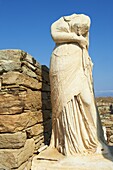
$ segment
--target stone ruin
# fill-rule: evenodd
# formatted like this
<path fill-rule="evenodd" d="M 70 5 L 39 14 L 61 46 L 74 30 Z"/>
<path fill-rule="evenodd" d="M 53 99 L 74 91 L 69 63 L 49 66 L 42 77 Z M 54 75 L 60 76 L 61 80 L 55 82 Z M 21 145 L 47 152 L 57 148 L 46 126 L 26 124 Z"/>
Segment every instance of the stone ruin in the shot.
<path fill-rule="evenodd" d="M 113 146 L 113 118 L 112 107 L 111 107 L 113 104 L 113 99 L 110 97 L 106 98 L 108 97 L 101 99 L 102 98 L 97 98 L 96 101 L 100 116 L 102 125 L 105 133 L 105 137 L 108 144 L 108 145 Z"/>
<path fill-rule="evenodd" d="M 51 133 L 51 111 L 50 92 L 49 73 L 49 69 L 45 66 L 41 66 L 32 56 L 25 52 L 21 50 L 0 50 L 0 170 L 30 170 L 33 156 L 38 153 L 39 149 L 45 145 L 49 145 Z M 107 140 L 108 144 L 113 145 L 113 122 L 112 124 L 113 116 L 109 114 L 111 113 L 103 114 L 100 113 L 102 124 L 106 129 L 108 136 Z M 102 104 L 101 103 L 97 103 L 98 107 Z"/>
<path fill-rule="evenodd" d="M 39 148 L 45 145 L 49 144 L 51 132 L 51 112 L 50 93 L 49 74 L 49 69 L 45 66 L 41 66 L 32 56 L 25 52 L 21 50 L 1 50 L 0 53 L 0 169 L 9 170 L 14 169 L 21 170 L 25 170 L 23 169 L 29 170 L 31 166 L 31 161 L 34 154 L 37 153 Z"/>

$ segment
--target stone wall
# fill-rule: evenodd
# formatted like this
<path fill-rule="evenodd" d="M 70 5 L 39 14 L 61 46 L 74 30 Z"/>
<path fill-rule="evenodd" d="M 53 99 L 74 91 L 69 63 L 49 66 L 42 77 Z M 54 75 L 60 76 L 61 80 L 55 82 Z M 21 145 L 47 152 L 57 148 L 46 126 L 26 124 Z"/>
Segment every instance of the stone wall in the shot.
<path fill-rule="evenodd" d="M 32 56 L 25 52 L 21 50 L 1 50 L 0 53 L 0 170 L 30 170 L 31 163 L 33 155 L 38 152 L 40 148 L 46 145 L 49 145 L 51 133 L 51 113 L 50 92 L 49 73 L 49 69 L 45 66 L 41 66 Z M 107 141 L 109 145 L 113 145 L 113 110 L 112 105 L 113 107 L 113 102 L 111 102 L 111 99 L 107 101 L 101 99 L 97 99 L 97 105 L 100 113 L 101 121 L 107 136 Z"/>
<path fill-rule="evenodd" d="M 29 170 L 31 165 L 31 161 L 34 153 L 36 153 L 40 147 L 44 146 L 45 144 L 49 144 L 51 132 L 51 109 L 50 96 L 49 71 L 46 66 L 41 66 L 32 56 L 25 52 L 20 50 L 1 50 L 0 53 L 0 169 L 10 170 L 12 169 L 25 170 L 23 169 Z"/>
<path fill-rule="evenodd" d="M 111 97 L 103 97 L 105 98 L 99 97 L 101 98 L 97 98 L 96 101 L 98 108 L 101 120 L 102 125 L 104 130 L 106 140 L 108 144 L 109 145 L 113 146 L 113 107 L 112 109 L 113 103 L 113 98 Z"/>

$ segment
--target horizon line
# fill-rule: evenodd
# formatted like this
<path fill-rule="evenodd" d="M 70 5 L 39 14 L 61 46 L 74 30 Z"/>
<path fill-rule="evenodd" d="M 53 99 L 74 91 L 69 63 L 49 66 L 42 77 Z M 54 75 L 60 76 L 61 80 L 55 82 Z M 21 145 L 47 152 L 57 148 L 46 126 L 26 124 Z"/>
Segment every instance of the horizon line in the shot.
<path fill-rule="evenodd" d="M 113 90 L 95 90 L 95 93 L 104 93 L 102 92 L 106 93 L 110 92 L 113 93 Z"/>

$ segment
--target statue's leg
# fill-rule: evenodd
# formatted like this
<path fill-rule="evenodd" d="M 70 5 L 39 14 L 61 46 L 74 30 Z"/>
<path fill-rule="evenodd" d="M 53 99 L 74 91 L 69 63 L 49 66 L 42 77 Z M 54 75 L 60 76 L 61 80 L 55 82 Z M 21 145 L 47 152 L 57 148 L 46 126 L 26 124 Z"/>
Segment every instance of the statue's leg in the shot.
<path fill-rule="evenodd" d="M 91 92 L 88 86 L 87 86 L 81 91 L 80 96 L 82 102 L 86 113 L 89 121 L 92 125 L 93 123 L 93 127 L 94 125 L 96 129 L 97 127 L 97 114 L 95 105 L 93 93 Z"/>
<path fill-rule="evenodd" d="M 94 128 L 95 136 L 95 140 L 97 137 L 97 146 L 96 153 L 101 154 L 109 153 L 109 149 L 105 141 L 103 132 L 102 127 L 100 120 L 100 118 L 98 114 L 98 110 L 96 109 L 95 100 L 94 102 L 94 97 L 93 93 L 90 92 L 90 89 L 89 91 L 87 87 L 85 90 L 84 88 L 80 95 L 82 101 L 84 105 L 85 109 L 87 113 L 88 120 L 90 123 Z"/>

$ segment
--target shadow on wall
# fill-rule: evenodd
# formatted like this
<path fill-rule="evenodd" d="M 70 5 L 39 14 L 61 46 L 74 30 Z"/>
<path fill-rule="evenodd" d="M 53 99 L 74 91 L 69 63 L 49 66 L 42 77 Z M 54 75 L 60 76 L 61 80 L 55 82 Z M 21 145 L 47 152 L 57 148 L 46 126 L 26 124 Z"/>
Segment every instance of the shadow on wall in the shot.
<path fill-rule="evenodd" d="M 42 99 L 42 109 L 43 119 L 44 135 L 44 143 L 45 145 L 49 145 L 50 143 L 52 128 L 52 118 L 51 120 L 52 116 L 51 104 L 50 89 L 49 73 L 49 70 L 47 66 L 43 65 L 42 66 L 41 70 L 42 74 L 42 94 L 41 92 L 42 96 L 41 95 Z"/>

